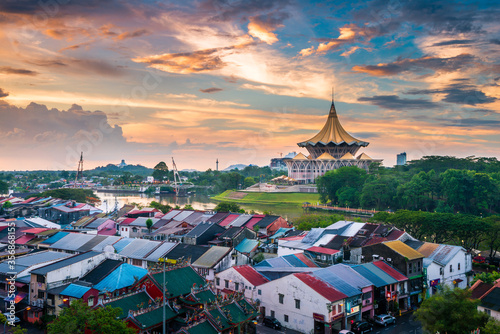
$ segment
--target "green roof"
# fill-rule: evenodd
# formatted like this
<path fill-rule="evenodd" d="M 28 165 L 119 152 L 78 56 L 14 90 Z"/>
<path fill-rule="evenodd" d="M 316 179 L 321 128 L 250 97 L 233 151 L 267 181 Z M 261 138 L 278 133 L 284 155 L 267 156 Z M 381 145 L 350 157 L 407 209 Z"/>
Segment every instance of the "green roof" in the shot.
<path fill-rule="evenodd" d="M 210 323 L 209 321 L 205 321 L 203 322 L 198 324 L 188 329 L 183 330 L 190 334 L 217 334 L 218 332 Z"/>
<path fill-rule="evenodd" d="M 194 284 L 197 286 L 203 286 L 206 282 L 192 267 L 188 266 L 164 272 L 165 274 L 165 278 L 167 291 L 169 294 L 169 298 L 176 297 L 189 294 Z M 153 279 L 161 286 L 163 285 L 163 272 L 162 272 L 152 275 Z"/>
<path fill-rule="evenodd" d="M 216 299 L 216 298 L 215 294 L 209 289 L 194 294 L 197 299 L 198 299 L 200 303 L 213 303 Z"/>
<path fill-rule="evenodd" d="M 228 323 L 227 319 L 226 319 L 225 315 L 220 312 L 219 309 L 215 308 L 214 310 L 208 311 L 210 314 L 214 319 L 215 320 L 219 320 L 221 324 L 221 326 L 220 330 L 222 330 L 223 331 L 232 327 L 232 325 Z"/>
<path fill-rule="evenodd" d="M 154 327 L 162 323 L 163 319 L 163 312 L 162 314 L 163 305 L 153 310 L 142 314 L 134 316 L 134 319 L 142 325 L 143 325 L 143 328 L 147 328 Z M 165 317 L 167 321 L 177 316 L 177 315 L 169 306 L 165 306 Z"/>
<path fill-rule="evenodd" d="M 244 322 L 254 317 L 254 312 L 251 313 L 247 315 L 236 305 L 236 301 L 232 303 L 222 307 L 220 308 L 225 311 L 229 311 L 231 318 L 230 323 L 237 324 Z"/>
<path fill-rule="evenodd" d="M 140 308 L 137 305 L 144 303 L 144 307 L 148 307 L 148 303 L 151 299 L 147 293 L 143 291 L 139 293 L 130 295 L 114 301 L 104 304 L 104 306 L 110 306 L 114 308 L 118 307 L 122 309 L 122 313 L 118 316 L 121 319 L 127 318 L 129 310 L 136 311 Z"/>

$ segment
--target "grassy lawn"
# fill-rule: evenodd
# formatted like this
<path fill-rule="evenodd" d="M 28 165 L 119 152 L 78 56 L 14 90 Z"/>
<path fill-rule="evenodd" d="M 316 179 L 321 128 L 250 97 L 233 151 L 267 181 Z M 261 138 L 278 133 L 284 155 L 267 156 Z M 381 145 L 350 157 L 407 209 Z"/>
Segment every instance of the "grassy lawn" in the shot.
<path fill-rule="evenodd" d="M 247 195 L 240 199 L 230 198 L 233 191 L 229 190 L 211 198 L 215 200 L 239 203 L 258 204 L 293 204 L 302 205 L 304 202 L 315 203 L 319 201 L 319 194 L 313 193 L 262 193 L 250 192 L 246 193 Z"/>

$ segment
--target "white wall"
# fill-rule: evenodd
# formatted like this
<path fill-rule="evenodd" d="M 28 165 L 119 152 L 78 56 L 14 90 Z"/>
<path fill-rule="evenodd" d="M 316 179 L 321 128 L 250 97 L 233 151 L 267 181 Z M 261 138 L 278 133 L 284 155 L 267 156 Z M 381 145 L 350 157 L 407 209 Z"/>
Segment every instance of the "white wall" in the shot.
<path fill-rule="evenodd" d="M 254 300 L 257 299 L 257 288 L 253 285 L 237 271 L 233 268 L 228 269 L 223 271 L 216 274 L 216 278 L 219 278 L 219 284 L 217 284 L 217 279 L 214 280 L 214 284 L 217 290 L 230 289 L 228 290 L 236 291 L 235 287 L 235 283 L 239 284 L 238 292 L 244 291 L 246 299 Z M 225 281 L 228 280 L 228 286 L 226 289 Z"/>
<path fill-rule="evenodd" d="M 319 294 L 293 275 L 288 276 L 260 285 L 257 290 L 261 290 L 261 294 L 257 294 L 257 298 L 261 300 L 261 306 L 265 308 L 266 317 L 270 315 L 272 309 L 275 313 L 275 317 L 285 327 L 305 333 L 309 333 L 314 327 L 313 313 L 323 314 L 327 322 L 329 318 L 327 307 L 328 300 Z M 295 304 L 295 299 L 300 299 L 300 309 L 296 309 Z M 279 293 L 284 295 L 283 304 L 279 304 Z M 288 322 L 284 322 L 284 314 L 288 315 Z M 343 304 L 343 300 L 334 304 L 336 308 L 338 304 Z"/>
<path fill-rule="evenodd" d="M 488 309 L 489 313 L 488 311 L 487 313 L 497 320 L 499 320 L 500 322 L 500 312 L 499 312 L 492 310 Z M 481 306 L 478 306 L 478 310 L 484 312 L 486 312 L 486 310 L 487 309 Z"/>
<path fill-rule="evenodd" d="M 450 287 L 454 287 L 453 281 L 457 279 L 463 280 L 455 286 L 462 288 L 466 288 L 468 285 L 467 276 L 464 274 L 472 270 L 472 263 L 471 254 L 467 254 L 464 250 L 460 250 L 444 267 L 434 262 L 431 263 L 427 268 L 427 283 L 430 289 L 430 280 L 440 279 L 440 285 L 446 285 Z M 440 268 L 443 268 L 443 275 L 440 274 Z M 450 264 L 452 267 L 453 272 L 450 272 Z M 460 270 L 458 270 L 458 264 L 460 264 Z"/>

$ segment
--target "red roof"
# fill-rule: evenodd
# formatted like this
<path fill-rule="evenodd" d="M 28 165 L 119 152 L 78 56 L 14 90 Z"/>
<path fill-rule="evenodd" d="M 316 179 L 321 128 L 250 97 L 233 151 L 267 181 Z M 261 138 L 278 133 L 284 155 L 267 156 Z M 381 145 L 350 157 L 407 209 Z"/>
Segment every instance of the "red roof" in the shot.
<path fill-rule="evenodd" d="M 391 266 L 384 261 L 374 261 L 373 264 L 395 279 L 400 282 L 403 281 L 408 280 L 408 278 Z"/>
<path fill-rule="evenodd" d="M 396 240 L 397 240 L 406 232 L 398 230 L 392 230 L 387 237 L 387 240 L 393 241 Z"/>
<path fill-rule="evenodd" d="M 370 239 L 362 246 L 367 246 L 381 243 L 387 241 L 388 241 L 388 239 L 384 237 L 374 237 Z"/>
<path fill-rule="evenodd" d="M 33 235 L 24 235 L 15 240 L 15 244 L 22 245 L 26 244 L 29 241 L 35 238 L 35 236 Z"/>
<path fill-rule="evenodd" d="M 307 273 L 296 273 L 292 274 L 319 294 L 325 298 L 330 301 L 336 301 L 341 300 L 347 298 L 347 296 L 341 292 L 337 290 L 327 283 Z"/>
<path fill-rule="evenodd" d="M 116 228 L 112 227 L 114 228 L 102 229 L 96 234 L 100 235 L 104 235 L 111 236 L 116 234 Z"/>
<path fill-rule="evenodd" d="M 31 228 L 26 230 L 25 230 L 22 232 L 29 234 L 36 234 L 49 230 L 48 228 Z"/>
<path fill-rule="evenodd" d="M 305 255 L 304 253 L 298 253 L 293 255 L 296 257 L 309 267 L 318 267 L 317 265 L 306 256 Z"/>
<path fill-rule="evenodd" d="M 118 224 L 121 226 L 124 225 L 128 225 L 130 224 L 138 218 L 127 218 Z"/>
<path fill-rule="evenodd" d="M 219 223 L 220 226 L 226 226 L 228 225 L 238 217 L 239 217 L 239 214 L 229 214 L 224 220 Z"/>
<path fill-rule="evenodd" d="M 299 235 L 295 236 L 281 238 L 277 238 L 280 240 L 293 241 L 298 241 L 302 240 L 305 236 L 306 235 Z"/>
<path fill-rule="evenodd" d="M 38 200 L 42 198 L 40 197 L 33 197 L 29 198 L 26 200 L 20 203 L 21 204 L 27 204 L 36 200 Z"/>
<path fill-rule="evenodd" d="M 339 250 L 329 249 L 329 248 L 313 246 L 313 247 L 308 248 L 307 251 L 318 253 L 331 255 L 339 252 Z"/>
<path fill-rule="evenodd" d="M 248 265 L 242 265 L 238 266 L 234 266 L 233 268 L 241 275 L 253 285 L 256 286 L 263 284 L 269 281 L 268 279 L 258 272 L 252 267 Z"/>
<path fill-rule="evenodd" d="M 254 215 L 253 218 L 252 218 L 247 222 L 245 226 L 250 229 L 253 229 L 254 225 L 258 223 L 264 217 L 255 217 L 258 215 Z"/>

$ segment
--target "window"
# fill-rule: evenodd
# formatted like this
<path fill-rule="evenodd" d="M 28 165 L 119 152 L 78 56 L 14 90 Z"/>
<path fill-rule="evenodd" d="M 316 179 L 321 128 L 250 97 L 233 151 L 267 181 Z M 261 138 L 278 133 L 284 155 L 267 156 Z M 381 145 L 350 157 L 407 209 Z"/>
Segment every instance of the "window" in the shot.
<path fill-rule="evenodd" d="M 450 263 L 449 269 L 450 273 L 453 272 L 452 266 Z"/>
<path fill-rule="evenodd" d="M 419 260 L 417 263 L 417 270 L 420 271 L 421 269 L 421 264 Z"/>
<path fill-rule="evenodd" d="M 279 294 L 279 303 L 282 304 L 283 304 L 284 298 L 284 294 Z"/>
<path fill-rule="evenodd" d="M 271 312 L 271 317 L 273 317 L 274 319 L 275 315 L 275 311 L 273 310 L 269 311 Z"/>
<path fill-rule="evenodd" d="M 440 271 L 440 275 L 443 275 L 443 269 L 441 266 Z"/>
<path fill-rule="evenodd" d="M 137 266 L 142 266 L 142 260 L 136 259 L 132 259 L 132 265 Z"/>
<path fill-rule="evenodd" d="M 363 293 L 362 298 L 363 300 L 370 299 L 371 297 L 371 292 L 365 292 L 367 293 Z"/>
<path fill-rule="evenodd" d="M 284 317 L 284 321 L 286 322 L 289 322 L 288 314 L 287 316 L 285 313 Z"/>
<path fill-rule="evenodd" d="M 228 280 L 224 280 L 225 282 L 225 288 L 229 288 L 229 281 Z"/>
<path fill-rule="evenodd" d="M 258 295 L 261 295 L 262 293 L 260 289 L 258 289 Z"/>
<path fill-rule="evenodd" d="M 487 313 L 490 317 L 491 315 L 491 310 L 490 309 L 486 309 L 485 307 L 484 312 Z"/>
<path fill-rule="evenodd" d="M 220 284 L 220 278 L 218 277 L 215 278 L 216 282 L 216 285 L 219 286 Z"/>
<path fill-rule="evenodd" d="M 94 296 L 90 296 L 88 299 L 88 306 L 92 307 L 94 304 Z"/>
<path fill-rule="evenodd" d="M 42 275 L 37 275 L 37 282 L 40 283 L 45 283 L 45 277 Z"/>
<path fill-rule="evenodd" d="M 340 304 L 338 304 L 338 313 L 341 313 L 342 311 L 342 305 Z"/>
<path fill-rule="evenodd" d="M 295 305 L 296 309 L 300 309 L 300 300 L 299 299 L 295 299 Z"/>
<path fill-rule="evenodd" d="M 458 263 L 458 270 L 460 270 L 460 263 Z"/>
<path fill-rule="evenodd" d="M 236 282 L 235 285 L 235 291 L 238 291 L 239 289 L 239 283 Z"/>
<path fill-rule="evenodd" d="M 44 292 L 42 291 L 38 291 L 38 298 L 43 299 L 44 297 Z"/>

